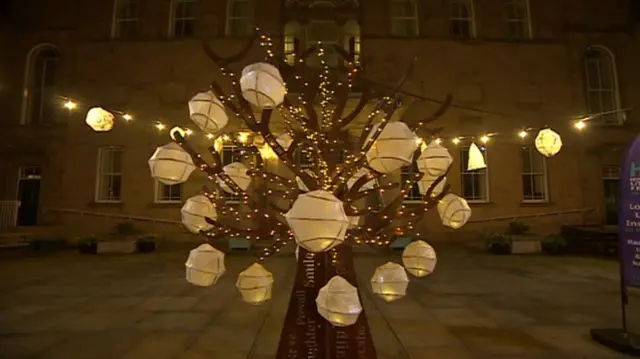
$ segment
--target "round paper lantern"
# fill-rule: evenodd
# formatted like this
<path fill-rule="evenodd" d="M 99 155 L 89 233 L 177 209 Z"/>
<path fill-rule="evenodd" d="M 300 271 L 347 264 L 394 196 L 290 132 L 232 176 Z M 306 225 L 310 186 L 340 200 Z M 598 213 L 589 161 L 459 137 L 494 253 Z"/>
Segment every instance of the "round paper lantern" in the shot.
<path fill-rule="evenodd" d="M 351 189 L 360 178 L 367 175 L 371 172 L 369 169 L 365 168 L 360 168 L 346 183 L 348 188 Z M 369 190 L 374 188 L 378 180 L 374 179 L 370 179 L 372 180 L 366 182 L 360 189 L 359 191 L 364 191 Z"/>
<path fill-rule="evenodd" d="M 360 216 L 348 216 L 349 220 L 349 225 L 348 229 L 354 229 L 360 226 L 361 222 L 364 217 Z"/>
<path fill-rule="evenodd" d="M 350 284 L 347 280 L 340 276 L 334 276 L 329 280 L 327 284 L 320 289 L 316 299 L 317 310 L 320 315 L 333 325 L 339 327 L 346 327 L 355 324 L 359 315 L 362 311 L 362 306 L 360 302 L 356 287 Z"/>
<path fill-rule="evenodd" d="M 112 130 L 114 123 L 115 116 L 108 111 L 100 107 L 92 107 L 87 113 L 85 123 L 93 130 L 97 132 L 104 132 Z"/>
<path fill-rule="evenodd" d="M 371 279 L 371 283 L 373 292 L 382 298 L 387 302 L 390 302 L 404 297 L 409 283 L 409 279 L 404 268 L 400 264 L 389 262 L 376 269 L 372 278 Z"/>
<path fill-rule="evenodd" d="M 417 166 L 420 172 L 431 177 L 438 177 L 444 175 L 451 165 L 453 160 L 448 150 L 444 147 L 434 141 L 426 147 L 417 160 Z"/>
<path fill-rule="evenodd" d="M 215 133 L 223 129 L 228 123 L 228 118 L 224 106 L 212 91 L 197 93 L 189 102 L 188 105 L 191 119 L 202 131 Z"/>
<path fill-rule="evenodd" d="M 404 266 L 408 272 L 417 277 L 423 277 L 429 275 L 434 271 L 437 261 L 436 253 L 431 245 L 421 240 L 413 242 L 406 246 L 402 254 L 402 260 Z"/>
<path fill-rule="evenodd" d="M 185 264 L 186 270 L 186 279 L 188 282 L 198 286 L 210 286 L 216 283 L 219 277 L 224 274 L 225 270 L 224 257 L 224 253 L 207 244 L 203 244 L 191 251 Z"/>
<path fill-rule="evenodd" d="M 443 225 L 454 229 L 458 229 L 465 225 L 471 215 L 471 210 L 466 200 L 456 195 L 450 193 L 444 196 L 439 202 L 437 207 L 439 215 L 442 221 Z"/>
<path fill-rule="evenodd" d="M 296 176 L 295 179 L 297 185 L 299 190 L 303 192 L 309 192 L 309 190 L 305 183 L 303 181 L 299 176 Z M 306 169 L 302 172 L 304 172 L 310 176 L 310 177 L 315 178 L 315 174 L 310 170 L 308 169 Z"/>
<path fill-rule="evenodd" d="M 240 273 L 236 283 L 237 288 L 241 294 L 244 301 L 251 304 L 256 305 L 262 304 L 271 298 L 272 292 L 273 278 L 272 274 L 261 265 L 256 262 L 244 271 Z"/>
<path fill-rule="evenodd" d="M 278 136 L 277 135 L 276 141 L 285 151 L 289 149 L 289 148 L 293 142 L 293 139 L 289 133 L 284 133 Z"/>
<path fill-rule="evenodd" d="M 349 219 L 345 213 L 343 206 L 343 202 L 336 198 L 332 193 L 321 190 L 318 190 L 299 195 L 285 216 L 286 220 L 294 235 L 297 244 L 307 250 L 315 253 L 327 251 L 335 247 L 343 242 L 349 225 Z"/>
<path fill-rule="evenodd" d="M 217 219 L 217 213 L 214 205 L 205 195 L 197 195 L 187 199 L 181 210 L 182 223 L 190 232 L 197 234 L 201 232 L 210 230 L 213 226 L 206 221 L 205 218 Z"/>
<path fill-rule="evenodd" d="M 418 185 L 420 194 L 425 195 L 430 187 L 436 180 L 439 177 L 430 176 L 426 174 L 418 181 Z M 432 192 L 432 196 L 436 196 L 442 193 L 444 189 L 446 182 L 446 177 L 444 177 L 434 188 Z"/>
<path fill-rule="evenodd" d="M 185 182 L 196 167 L 190 155 L 175 142 L 171 142 L 166 145 L 157 148 L 151 157 L 148 162 L 150 167 L 152 177 L 166 185 L 172 185 Z"/>
<path fill-rule="evenodd" d="M 266 63 L 255 63 L 244 67 L 240 80 L 240 85 L 242 92 L 242 96 L 250 103 L 260 109 L 274 108 L 282 103 L 287 92 L 286 86 L 278 69 L 273 65 Z"/>
<path fill-rule="evenodd" d="M 559 134 L 549 128 L 540 130 L 535 139 L 535 146 L 539 153 L 547 157 L 551 157 L 557 154 L 561 150 L 562 146 L 562 142 L 561 138 Z"/>
<path fill-rule="evenodd" d="M 251 177 L 247 173 L 248 169 L 247 166 L 240 162 L 234 162 L 223 167 L 223 171 L 245 192 L 249 186 L 251 182 Z M 226 192 L 230 194 L 234 194 L 235 193 L 222 179 L 218 178 L 218 182 L 221 188 Z"/>
<path fill-rule="evenodd" d="M 386 125 L 377 139 L 366 155 L 369 166 L 378 172 L 383 173 L 389 173 L 397 170 L 412 163 L 414 153 L 417 149 L 416 136 L 404 122 L 391 122 Z M 380 124 L 376 124 L 369 135 L 369 139 L 380 129 Z"/>

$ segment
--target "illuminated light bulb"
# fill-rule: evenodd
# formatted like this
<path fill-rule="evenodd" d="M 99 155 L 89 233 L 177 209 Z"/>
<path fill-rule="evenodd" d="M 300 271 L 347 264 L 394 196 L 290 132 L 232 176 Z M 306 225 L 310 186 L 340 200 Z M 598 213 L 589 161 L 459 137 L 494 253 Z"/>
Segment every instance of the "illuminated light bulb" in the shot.
<path fill-rule="evenodd" d="M 455 138 L 451 141 L 455 144 L 459 144 L 460 143 L 460 139 L 456 137 L 457 138 Z"/>
<path fill-rule="evenodd" d="M 77 108 L 77 104 L 74 102 L 70 100 L 69 99 L 66 103 L 65 101 L 64 107 L 70 110 Z"/>
<path fill-rule="evenodd" d="M 124 114 L 123 117 L 123 119 L 127 121 L 131 121 L 132 120 L 132 116 L 128 114 Z"/>
<path fill-rule="evenodd" d="M 242 143 L 246 143 L 247 142 L 249 137 L 248 133 L 244 132 L 242 132 L 238 134 L 238 141 Z"/>
<path fill-rule="evenodd" d="M 579 121 L 577 122 L 576 122 L 574 126 L 579 130 L 583 130 L 581 129 L 585 128 L 586 124 L 584 121 Z"/>
<path fill-rule="evenodd" d="M 527 136 L 527 132 L 523 130 L 522 131 L 518 133 L 519 137 L 524 138 Z"/>
<path fill-rule="evenodd" d="M 214 135 L 210 134 L 208 134 L 205 136 L 209 139 L 213 139 Z"/>
<path fill-rule="evenodd" d="M 480 140 L 482 141 L 480 142 L 487 143 L 489 141 L 489 137 L 485 135 L 483 136 L 482 136 Z"/>
<path fill-rule="evenodd" d="M 155 127 L 159 130 L 163 130 L 166 126 L 163 124 L 159 122 L 157 123 L 156 123 Z"/>
<path fill-rule="evenodd" d="M 184 137 L 187 133 L 188 132 L 178 126 L 176 126 L 172 128 L 169 133 L 172 140 L 176 141 L 175 135 L 177 132 L 180 136 Z M 160 130 L 165 126 L 161 124 L 159 123 L 155 126 Z M 158 126 L 161 125 L 162 125 L 162 128 Z"/>
<path fill-rule="evenodd" d="M 416 137 L 416 144 L 419 145 L 423 142 L 423 139 L 418 137 Z"/>
<path fill-rule="evenodd" d="M 222 138 L 224 141 L 229 141 L 230 139 L 231 138 L 227 135 L 223 135 Z"/>
<path fill-rule="evenodd" d="M 439 144 L 443 141 L 439 138 L 437 138 L 435 141 L 436 144 Z"/>

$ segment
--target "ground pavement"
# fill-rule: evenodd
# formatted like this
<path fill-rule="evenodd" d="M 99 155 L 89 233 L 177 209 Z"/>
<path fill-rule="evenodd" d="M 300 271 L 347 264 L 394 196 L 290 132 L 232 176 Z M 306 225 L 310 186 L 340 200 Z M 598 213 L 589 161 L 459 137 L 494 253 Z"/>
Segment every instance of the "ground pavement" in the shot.
<path fill-rule="evenodd" d="M 274 357 L 294 275 L 294 258 L 292 254 L 267 260 L 266 267 L 275 275 L 274 300 L 258 308 L 242 303 L 234 287 L 237 274 L 254 259 L 246 255 L 229 255 L 227 261 L 227 272 L 214 287 L 196 288 L 185 282 L 183 266 L 186 250 L 163 253 L 122 256 L 94 256 L 71 253 L 25 258 L 0 258 L 0 358 L 82 359 L 265 359 Z M 461 248 L 436 246 L 440 255 L 436 272 L 428 278 L 410 281 L 409 296 L 388 305 L 371 293 L 368 282 L 375 268 L 396 256 L 360 254 L 355 261 L 363 292 L 362 301 L 368 316 L 379 359 L 453 359 L 518 358 L 549 359 L 608 359 L 625 357 L 591 342 L 588 335 L 589 328 L 619 325 L 617 267 L 614 261 L 566 257 L 522 256 L 493 256 Z M 631 313 L 633 323 L 640 324 L 640 313 Z M 640 298 L 634 295 L 631 302 L 640 303 Z"/>

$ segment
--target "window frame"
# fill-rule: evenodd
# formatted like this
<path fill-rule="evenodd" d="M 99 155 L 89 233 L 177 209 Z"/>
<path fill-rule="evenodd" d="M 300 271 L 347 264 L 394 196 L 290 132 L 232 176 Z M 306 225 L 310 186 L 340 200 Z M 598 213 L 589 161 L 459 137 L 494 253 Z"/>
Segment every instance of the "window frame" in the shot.
<path fill-rule="evenodd" d="M 220 151 L 221 163 L 223 167 L 229 164 L 236 162 L 242 162 L 241 147 L 233 144 L 223 144 L 223 145 Z M 228 204 L 240 204 L 243 200 L 241 196 L 234 195 L 227 192 L 219 188 L 219 193 L 224 200 Z M 231 154 L 231 162 L 226 163 L 225 158 L 225 150 L 229 150 L 230 148 Z M 239 157 L 234 160 L 234 156 L 237 156 Z M 237 155 L 233 151 L 238 151 Z"/>
<path fill-rule="evenodd" d="M 484 154 L 485 163 L 487 164 L 487 168 L 471 171 L 467 171 L 468 153 L 467 155 L 467 161 L 462 160 L 464 159 L 463 153 L 466 149 L 467 154 L 470 147 L 466 145 L 464 146 L 460 146 L 459 154 L 460 158 L 460 182 L 461 186 L 460 191 L 460 196 L 465 199 L 468 203 L 473 204 L 483 204 L 490 203 L 491 197 L 490 188 L 490 184 L 488 160 L 489 160 L 487 147 L 483 145 L 484 149 L 480 151 Z M 471 199 L 467 198 L 464 192 L 465 184 L 465 178 L 470 177 L 474 177 L 479 173 L 483 173 L 484 179 L 485 194 L 485 198 L 481 199 Z"/>
<path fill-rule="evenodd" d="M 453 38 L 459 40 L 468 40 L 477 38 L 476 25 L 476 18 L 474 0 L 449 0 L 449 11 L 450 11 L 448 20 L 449 24 L 449 35 Z M 455 35 L 453 32 L 453 26 L 454 22 L 469 22 L 469 37 L 463 37 L 459 35 Z M 452 10 L 454 5 L 455 4 L 465 5 L 468 6 L 468 12 L 470 17 L 466 18 L 459 17 L 453 14 Z"/>
<path fill-rule="evenodd" d="M 33 47 L 27 55 L 25 63 L 23 94 L 20 117 L 20 125 L 35 124 L 43 124 L 55 122 L 54 101 L 56 97 L 55 93 L 56 85 L 56 76 L 58 72 L 60 59 L 60 53 L 55 45 L 47 43 L 43 43 Z M 53 85 L 47 86 L 45 82 L 47 70 L 47 65 L 50 61 L 54 62 L 53 69 Z M 33 117 L 33 100 L 36 95 L 40 97 L 40 101 L 38 121 L 32 121 Z M 42 72 L 38 64 L 40 57 L 50 51 L 55 55 L 46 59 Z M 51 100 L 50 106 L 52 111 L 50 119 L 45 116 L 45 109 L 47 100 Z M 43 73 L 40 85 L 38 86 L 39 90 L 35 91 L 34 81 L 40 72 Z"/>
<path fill-rule="evenodd" d="M 407 196 L 403 198 L 403 203 L 408 204 L 417 204 L 424 203 L 422 197 L 424 196 L 420 193 L 419 184 L 418 186 L 419 181 L 416 181 L 412 187 L 411 187 Z M 405 166 L 400 169 L 400 188 L 401 190 L 404 186 L 407 180 L 406 176 L 408 176 L 410 172 L 411 167 L 413 166 L 413 162 L 417 161 L 422 151 L 419 147 L 414 153 L 413 158 L 412 164 Z M 417 199 L 411 195 L 417 193 L 418 199 Z"/>
<path fill-rule="evenodd" d="M 243 38 L 250 37 L 252 32 L 255 27 L 255 4 L 254 0 L 228 0 L 227 3 L 226 15 L 225 28 L 225 36 L 235 38 Z M 232 8 L 235 2 L 245 2 L 251 4 L 252 8 L 252 14 L 248 17 L 236 16 L 232 14 Z M 233 21 L 244 20 L 249 22 L 251 27 L 248 34 L 236 34 L 232 33 L 233 26 L 232 25 Z"/>
<path fill-rule="evenodd" d="M 154 203 L 159 204 L 178 204 L 182 203 L 183 199 L 183 183 L 172 185 L 168 185 L 164 184 L 157 180 L 154 180 Z M 169 199 L 163 199 L 161 196 L 161 191 L 163 192 L 165 187 L 172 187 L 177 185 L 179 189 L 180 187 L 179 198 L 174 200 L 170 195 Z"/>
<path fill-rule="evenodd" d="M 414 0 L 390 0 L 389 3 L 390 7 L 389 11 L 390 27 L 389 32 L 392 37 L 405 38 L 414 38 L 420 36 L 419 19 L 419 14 L 418 1 Z M 396 16 L 392 16 L 391 8 L 393 5 L 393 3 L 411 3 L 413 6 L 413 16 L 406 16 L 402 17 Z M 398 34 L 393 32 L 394 26 L 393 27 L 394 21 L 409 22 L 413 22 L 416 31 L 412 34 Z"/>
<path fill-rule="evenodd" d="M 120 158 L 121 166 L 123 165 L 124 148 L 120 146 L 104 146 L 99 148 L 98 149 L 97 164 L 95 182 L 95 186 L 94 201 L 97 203 L 122 203 L 123 191 L 122 192 L 123 182 L 123 169 L 121 168 L 119 172 L 112 172 L 102 173 L 102 162 L 105 151 L 114 152 L 119 152 L 122 157 Z M 118 199 L 110 198 L 101 198 L 103 178 L 107 176 L 112 177 L 120 177 L 120 187 Z M 114 167 L 112 163 L 110 167 Z"/>
<path fill-rule="evenodd" d="M 169 20 L 168 35 L 169 38 L 178 39 L 183 39 L 192 38 L 196 37 L 196 28 L 197 12 L 198 0 L 171 0 L 171 4 Z M 194 13 L 187 17 L 182 17 L 178 18 L 176 12 L 177 7 L 182 3 L 191 3 L 194 9 Z M 176 25 L 178 21 L 191 22 L 193 27 L 193 33 L 189 35 L 184 34 L 184 26 L 181 27 L 183 34 L 177 34 L 176 32 L 177 28 Z"/>
<path fill-rule="evenodd" d="M 132 38 L 126 37 L 122 37 L 120 29 L 120 25 L 123 23 L 135 23 L 137 27 L 139 23 L 140 18 L 139 9 L 140 4 L 139 0 L 114 0 L 114 7 L 112 24 L 111 33 L 111 38 L 115 40 L 129 40 Z M 132 3 L 136 5 L 137 10 L 135 16 L 130 18 L 119 18 L 120 6 L 124 3 Z"/>
<path fill-rule="evenodd" d="M 523 18 L 511 18 L 508 12 L 505 9 L 505 21 L 507 25 L 508 38 L 515 40 L 528 40 L 532 38 L 531 13 L 530 8 L 530 4 L 529 0 L 504 0 L 504 6 L 506 9 L 509 5 L 516 6 L 521 5 L 524 9 L 525 13 Z M 515 35 L 511 33 L 509 25 L 517 22 L 521 26 L 521 30 L 524 30 L 522 35 Z"/>
<path fill-rule="evenodd" d="M 521 173 L 521 199 L 522 203 L 548 203 L 550 200 L 548 177 L 548 170 L 546 157 L 537 152 L 537 150 L 533 147 L 528 146 L 526 147 L 522 147 L 520 151 Z M 524 184 L 525 176 L 531 177 L 530 181 L 533 188 L 533 179 L 537 176 L 542 176 L 543 184 L 543 198 L 527 198 L 527 194 L 525 192 Z M 532 169 L 527 173 L 524 164 L 524 152 L 528 153 L 530 163 L 532 164 L 535 158 L 540 158 L 542 165 L 542 172 L 536 172 Z"/>
<path fill-rule="evenodd" d="M 340 25 L 337 24 L 335 20 L 315 20 L 311 19 L 303 28 L 306 44 L 306 48 L 308 49 L 315 45 L 319 41 L 321 42 L 323 47 L 329 55 L 333 57 L 325 61 L 331 66 L 338 66 L 342 61 L 342 59 L 337 52 L 335 52 L 333 45 L 338 45 L 343 46 L 344 39 L 343 32 L 344 32 Z M 330 41 L 325 39 L 314 40 L 309 36 L 311 27 L 320 24 L 330 24 L 331 26 L 335 26 L 336 34 L 335 40 Z M 306 62 L 315 55 L 313 54 L 307 58 Z"/>
<path fill-rule="evenodd" d="M 613 112 L 612 114 L 597 117 L 602 117 L 602 123 L 611 126 L 617 126 L 622 125 L 625 121 L 625 115 L 621 112 L 619 86 L 615 56 L 611 50 L 601 45 L 588 46 L 582 57 L 584 76 L 585 103 L 589 116 L 600 113 Z M 600 57 L 598 59 L 598 79 L 597 79 L 599 86 L 604 83 L 601 70 L 603 70 L 608 60 L 608 72 L 610 77 L 611 89 L 600 88 L 591 87 L 591 78 L 589 72 L 589 53 L 598 53 Z M 603 104 L 604 94 L 609 93 L 610 98 L 613 108 L 605 111 Z M 591 96 L 596 96 L 600 106 L 599 111 L 595 111 L 592 107 L 593 102 Z M 616 121 L 609 121 L 608 118 L 614 118 Z"/>

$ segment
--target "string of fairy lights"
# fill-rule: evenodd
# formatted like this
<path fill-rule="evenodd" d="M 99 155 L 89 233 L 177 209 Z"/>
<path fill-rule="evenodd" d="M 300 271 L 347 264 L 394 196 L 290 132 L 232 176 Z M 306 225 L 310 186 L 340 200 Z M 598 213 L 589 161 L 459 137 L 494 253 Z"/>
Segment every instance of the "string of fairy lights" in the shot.
<path fill-rule="evenodd" d="M 258 177 L 274 185 L 262 192 L 264 196 L 278 195 L 292 203 L 299 192 L 290 188 L 297 187 L 296 181 L 261 169 L 262 162 L 258 163 L 255 151 L 250 150 L 254 134 L 242 130 L 233 134 L 227 133 L 223 134 L 205 133 L 206 138 L 214 142 L 213 146 L 218 152 L 226 143 L 238 147 L 243 161 L 254 161 L 255 169 L 247 173 L 252 177 Z M 240 196 L 242 203 L 251 209 L 248 213 L 241 211 L 240 207 L 226 206 L 217 209 L 221 216 L 233 217 L 231 222 L 242 223 L 246 218 L 250 220 L 262 216 L 275 224 L 270 236 L 276 236 L 273 245 L 265 249 L 260 257 L 261 261 L 277 252 L 294 238 L 293 231 L 287 230 L 287 239 L 275 235 L 282 230 L 283 223 L 274 216 L 261 212 L 251 197 L 223 173 L 220 180 L 231 188 L 236 196 Z M 327 141 L 320 131 L 312 131 L 306 125 L 305 106 L 315 106 L 307 101 L 303 95 L 310 84 L 301 76 L 294 76 L 302 90 L 297 93 L 298 106 L 290 103 L 277 107 L 283 119 L 287 134 L 295 137 L 294 123 L 303 124 L 296 130 L 301 130 L 316 152 L 316 159 L 324 158 L 319 145 L 320 141 Z M 330 87 L 330 68 L 324 57 L 326 52 L 320 47 L 318 53 L 321 65 L 319 90 L 320 98 L 320 114 L 319 125 L 325 130 L 332 125 L 332 121 L 335 117 L 335 109 L 330 104 L 336 90 Z M 478 141 L 485 145 L 502 133 L 497 132 L 484 132 L 476 135 L 444 136 L 434 136 L 429 139 L 439 144 L 446 142 L 457 145 L 464 141 Z M 239 236 L 244 233 L 246 238 L 260 240 L 260 236 L 252 235 L 253 229 L 226 225 L 209 232 L 207 236 Z M 320 160 L 317 167 L 319 171 L 320 188 L 328 191 L 338 184 L 332 182 L 329 167 L 325 161 Z M 372 129 L 375 118 L 384 113 L 383 105 L 391 103 L 394 99 L 384 95 L 366 118 L 365 132 Z M 616 111 L 604 112 L 580 117 L 572 121 L 575 128 L 579 131 L 584 129 L 589 121 L 606 115 L 629 111 L 629 108 Z M 353 86 L 355 77 L 360 70 L 359 63 L 350 61 L 347 65 L 347 83 L 336 82 L 337 87 L 346 85 L 350 90 Z M 265 60 L 272 60 L 274 55 L 272 38 L 260 33 L 260 44 L 266 52 Z M 359 237 L 353 237 L 354 242 L 381 246 L 390 244 L 388 239 L 377 236 L 370 240 Z M 134 113 L 115 109 L 108 109 L 127 123 L 135 122 Z M 361 160 L 366 150 L 361 153 L 349 153 L 344 162 L 344 167 Z M 523 140 L 531 133 L 542 129 L 533 127 L 525 127 L 513 132 Z M 77 110 L 80 104 L 69 97 L 64 97 L 64 107 L 70 111 Z M 235 88 L 238 80 L 233 72 L 223 67 L 221 71 L 223 75 L 229 78 Z M 184 137 L 194 136 L 192 129 L 171 127 L 170 135 L 175 129 Z M 171 126 L 157 119 L 153 125 L 161 134 Z M 237 94 L 231 93 L 227 96 L 218 96 L 223 104 L 234 102 Z M 206 189 L 202 192 L 215 204 L 217 197 L 216 192 Z M 197 166 L 206 173 L 209 165 L 197 154 L 193 154 L 200 160 Z M 263 151 L 256 147 L 262 157 L 268 157 L 269 144 L 264 142 Z M 343 173 L 339 178 L 340 183 L 345 183 L 354 173 Z M 371 146 L 375 135 L 365 142 L 365 149 Z M 334 248 L 331 252 L 333 262 L 337 261 L 337 252 Z M 356 228 L 365 232 L 373 230 L 359 225 Z M 402 204 L 398 213 L 403 214 L 408 208 Z M 374 189 L 381 192 L 387 189 L 383 184 Z M 413 221 L 408 221 L 407 229 L 414 229 Z M 236 118 L 244 118 L 240 111 L 235 111 Z M 407 181 L 415 183 L 420 177 L 415 176 Z M 409 193 L 403 190 L 400 195 L 407 197 Z M 207 177 L 213 181 L 218 181 L 214 175 Z M 424 143 L 427 139 L 417 139 Z M 225 106 L 228 110 L 234 106 Z M 466 111 L 475 111 L 471 107 Z M 380 178 L 388 177 L 384 173 Z M 409 213 L 413 217 L 417 213 Z M 378 127 L 377 132 L 383 131 Z M 383 118 L 378 122 L 387 120 Z M 281 210 L 276 213 L 283 214 Z M 371 206 L 366 207 L 371 210 Z"/>

